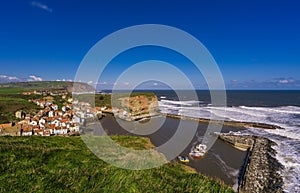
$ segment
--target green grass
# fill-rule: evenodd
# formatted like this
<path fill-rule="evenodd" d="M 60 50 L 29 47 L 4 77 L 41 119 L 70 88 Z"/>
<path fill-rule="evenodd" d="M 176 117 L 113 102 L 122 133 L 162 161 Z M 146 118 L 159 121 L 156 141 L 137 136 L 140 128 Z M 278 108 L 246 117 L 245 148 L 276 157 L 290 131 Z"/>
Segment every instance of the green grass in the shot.
<path fill-rule="evenodd" d="M 0 94 L 21 94 L 21 93 L 26 91 L 26 92 L 30 91 L 39 90 L 50 89 L 48 90 L 55 89 L 60 89 L 67 88 L 72 86 L 72 83 L 70 82 L 49 81 L 48 81 L 43 81 L 39 82 L 18 82 L 10 83 L 0 84 Z"/>
<path fill-rule="evenodd" d="M 19 94 L 27 90 L 23 88 L 0 88 L 0 94 Z"/>
<path fill-rule="evenodd" d="M 36 105 L 33 103 L 28 101 L 29 98 L 29 96 L 25 96 L 20 94 L 0 94 L 0 124 L 5 123 L 12 122 L 10 121 L 16 120 L 15 116 L 15 112 L 19 110 L 22 110 L 26 112 L 27 113 L 36 113 L 40 108 Z M 30 96 L 30 97 L 31 98 L 35 98 L 38 96 Z"/>
<path fill-rule="evenodd" d="M 99 106 L 101 107 L 105 106 L 109 108 L 111 108 L 111 95 L 109 94 L 96 94 L 95 97 L 95 106 Z"/>
<path fill-rule="evenodd" d="M 20 82 L 4 83 L 0 84 L 0 94 L 21 94 L 21 93 L 26 91 L 27 92 L 37 90 L 37 91 L 42 90 L 68 90 L 70 93 L 72 90 L 73 86 L 73 82 L 57 81 L 41 81 L 37 82 Z M 84 83 L 76 83 L 78 86 L 83 88 L 88 89 L 86 88 L 92 89 L 92 87 Z"/>
<path fill-rule="evenodd" d="M 183 165 L 175 162 L 169 163 L 157 168 L 138 171 L 134 171 L 117 168 L 104 162 L 91 153 L 79 137 L 0 137 L 0 192 L 123 192 L 207 192 L 234 192 L 229 188 L 214 180 L 208 178 L 196 173 L 187 172 Z M 145 138 L 125 136 L 114 136 L 111 138 L 123 146 L 139 149 L 149 148 L 149 140 Z"/>

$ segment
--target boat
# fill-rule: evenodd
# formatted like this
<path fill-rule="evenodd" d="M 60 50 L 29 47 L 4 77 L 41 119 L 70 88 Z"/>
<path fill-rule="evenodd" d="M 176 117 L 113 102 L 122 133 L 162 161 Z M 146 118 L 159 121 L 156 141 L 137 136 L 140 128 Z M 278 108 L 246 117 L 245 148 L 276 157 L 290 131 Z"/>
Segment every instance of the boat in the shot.
<path fill-rule="evenodd" d="M 195 158 L 200 158 L 204 155 L 198 152 L 190 152 L 189 155 L 190 157 Z"/>
<path fill-rule="evenodd" d="M 207 146 L 204 144 L 199 144 L 195 146 L 189 154 L 189 156 L 195 158 L 199 158 L 203 157 L 206 153 L 207 149 Z"/>
<path fill-rule="evenodd" d="M 189 158 L 185 156 L 178 156 L 178 159 L 180 162 L 187 163 L 189 162 Z"/>
<path fill-rule="evenodd" d="M 199 144 L 194 147 L 200 152 L 206 153 L 207 147 L 205 144 Z"/>

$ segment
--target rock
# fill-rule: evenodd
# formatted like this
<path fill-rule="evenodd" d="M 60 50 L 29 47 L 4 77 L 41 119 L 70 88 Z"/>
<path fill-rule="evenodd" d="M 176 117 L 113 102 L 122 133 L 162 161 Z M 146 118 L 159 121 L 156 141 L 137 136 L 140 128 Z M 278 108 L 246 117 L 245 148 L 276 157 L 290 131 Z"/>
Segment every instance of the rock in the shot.
<path fill-rule="evenodd" d="M 244 193 L 265 193 L 270 192 L 279 193 L 283 192 L 283 181 L 282 177 L 278 173 L 283 167 L 274 157 L 275 151 L 272 147 L 275 143 L 266 138 L 251 136 L 251 139 L 253 139 L 253 144 L 249 151 L 249 155 L 245 162 L 245 168 L 244 173 L 240 175 L 239 192 Z"/>

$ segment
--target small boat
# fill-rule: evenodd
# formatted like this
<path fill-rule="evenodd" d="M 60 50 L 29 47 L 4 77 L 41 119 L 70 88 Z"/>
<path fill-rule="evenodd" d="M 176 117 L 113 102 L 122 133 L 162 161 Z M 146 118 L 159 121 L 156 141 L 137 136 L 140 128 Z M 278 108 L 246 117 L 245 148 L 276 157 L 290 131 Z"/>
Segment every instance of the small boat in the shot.
<path fill-rule="evenodd" d="M 186 163 L 190 162 L 189 161 L 188 157 L 184 156 L 178 156 L 178 160 L 181 162 Z"/>
<path fill-rule="evenodd" d="M 204 155 L 199 152 L 190 152 L 189 155 L 190 157 L 195 158 L 200 158 Z"/>
<path fill-rule="evenodd" d="M 200 152 L 206 153 L 207 147 L 205 144 L 200 144 L 196 145 L 195 149 L 196 149 Z"/>
<path fill-rule="evenodd" d="M 200 158 L 204 156 L 206 152 L 207 148 L 208 147 L 204 144 L 199 144 L 195 146 L 189 154 L 190 157 L 196 158 Z"/>

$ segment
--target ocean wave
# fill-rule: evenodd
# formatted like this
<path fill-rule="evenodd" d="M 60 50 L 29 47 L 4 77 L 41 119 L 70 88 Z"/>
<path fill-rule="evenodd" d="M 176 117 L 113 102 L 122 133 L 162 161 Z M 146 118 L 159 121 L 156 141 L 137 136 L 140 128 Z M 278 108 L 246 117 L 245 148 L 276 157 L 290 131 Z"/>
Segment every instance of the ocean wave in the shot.
<path fill-rule="evenodd" d="M 163 99 L 159 101 L 162 101 L 160 102 L 166 103 L 180 105 L 188 106 L 192 106 L 194 103 L 194 105 L 196 104 L 203 103 L 203 101 L 182 101 L 168 100 Z"/>
<path fill-rule="evenodd" d="M 285 113 L 292 114 L 300 114 L 300 107 L 292 106 L 276 107 L 254 107 L 240 106 L 240 108 L 244 109 L 253 110 L 257 112 L 262 112 L 260 111 L 272 113 L 274 112 L 278 113 L 282 113 L 287 114 Z"/>

